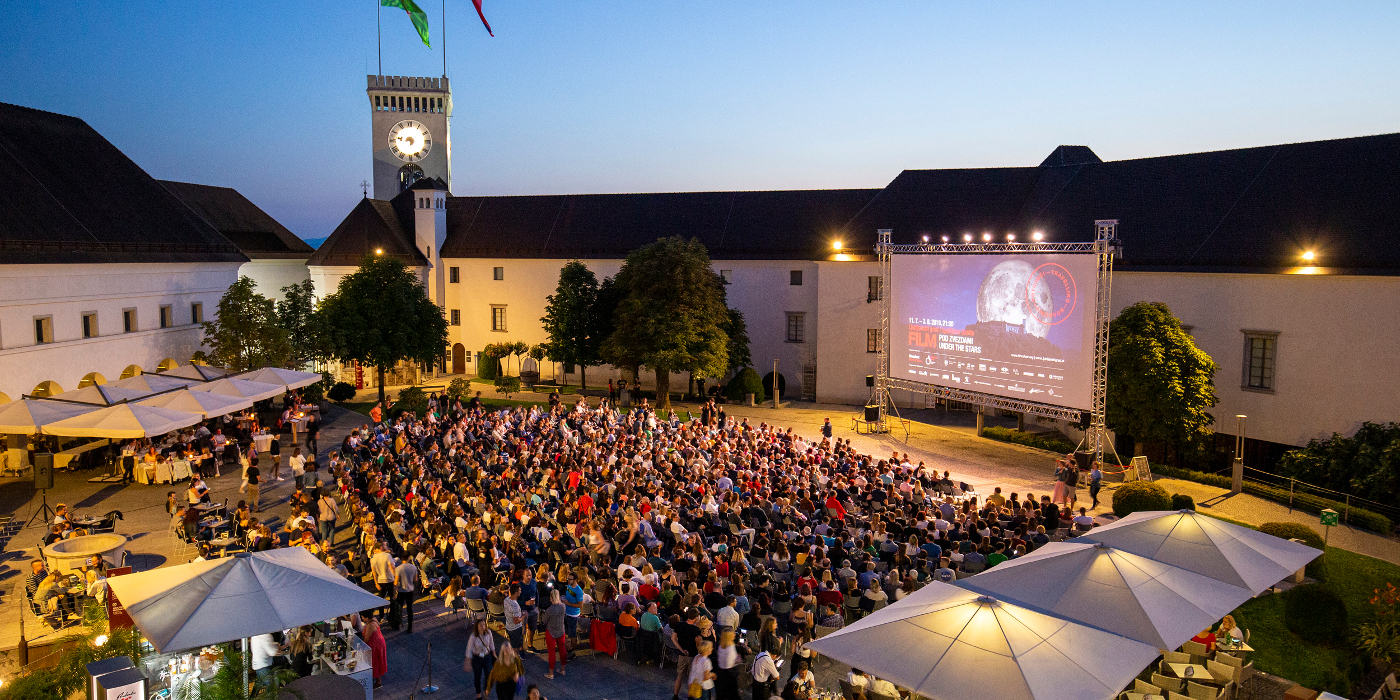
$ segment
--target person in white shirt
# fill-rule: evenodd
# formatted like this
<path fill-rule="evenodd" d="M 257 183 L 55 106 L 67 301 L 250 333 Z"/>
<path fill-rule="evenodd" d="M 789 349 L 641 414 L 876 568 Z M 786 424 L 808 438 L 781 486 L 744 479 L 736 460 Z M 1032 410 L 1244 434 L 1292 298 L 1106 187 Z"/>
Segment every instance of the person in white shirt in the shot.
<path fill-rule="evenodd" d="M 251 666 L 257 677 L 260 684 L 269 683 L 274 657 L 282 655 L 283 651 L 274 640 L 271 633 L 253 636 L 250 640 L 250 644 L 252 659 Z"/>
<path fill-rule="evenodd" d="M 289 463 L 293 476 L 296 481 L 301 482 L 305 474 L 306 457 L 302 455 L 300 447 L 294 447 L 290 458 Z"/>

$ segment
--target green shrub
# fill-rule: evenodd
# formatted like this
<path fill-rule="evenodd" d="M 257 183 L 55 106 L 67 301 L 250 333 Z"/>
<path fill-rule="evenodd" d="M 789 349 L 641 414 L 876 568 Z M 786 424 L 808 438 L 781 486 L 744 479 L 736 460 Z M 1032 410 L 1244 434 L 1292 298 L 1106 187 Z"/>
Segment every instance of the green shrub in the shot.
<path fill-rule="evenodd" d="M 1075 450 L 1074 444 L 1060 437 L 1039 435 L 996 426 L 984 428 L 983 436 L 995 440 L 1056 452 L 1062 454 L 1067 454 Z"/>
<path fill-rule="evenodd" d="M 302 388 L 300 392 L 301 397 L 304 402 L 314 404 L 319 404 L 324 400 L 326 384 L 323 380 L 322 382 L 317 382 Z"/>
<path fill-rule="evenodd" d="M 497 377 L 498 369 L 498 362 L 500 355 L 494 354 L 497 346 L 493 344 L 483 349 L 479 355 L 478 368 L 478 378 L 488 381 L 492 381 Z"/>
<path fill-rule="evenodd" d="M 1181 494 L 1171 494 L 1171 510 L 1177 511 L 1184 510 L 1196 510 L 1193 498 L 1189 495 Z"/>
<path fill-rule="evenodd" d="M 1345 643 L 1349 628 L 1347 619 L 1348 615 L 1344 602 L 1333 590 L 1324 584 L 1307 584 L 1294 587 L 1285 594 L 1284 607 L 1284 621 L 1289 630 L 1308 643 L 1331 646 L 1339 646 Z"/>
<path fill-rule="evenodd" d="M 1324 550 L 1324 539 L 1313 529 L 1303 524 L 1291 522 L 1267 522 L 1256 528 L 1261 532 L 1285 539 L 1300 539 L 1306 544 L 1319 550 Z M 1306 575 L 1320 579 L 1324 575 L 1322 558 L 1320 556 L 1309 562 L 1306 568 Z"/>
<path fill-rule="evenodd" d="M 1134 481 L 1123 484 L 1115 491 L 1112 498 L 1112 508 L 1115 515 L 1121 518 L 1138 511 L 1163 511 L 1170 510 L 1172 505 L 1172 499 L 1163 487 L 1155 483 L 1143 481 Z"/>
<path fill-rule="evenodd" d="M 772 389 L 774 378 L 774 373 L 770 372 L 763 377 L 762 382 L 763 387 L 766 394 L 771 397 L 774 394 Z M 786 395 L 786 379 L 780 372 L 777 376 L 778 394 L 780 397 Z"/>
<path fill-rule="evenodd" d="M 743 402 L 746 394 L 754 394 L 757 399 L 764 394 L 764 386 L 762 380 L 753 368 L 744 368 L 729 381 L 725 387 L 724 394 L 730 400 L 737 403 Z"/>
<path fill-rule="evenodd" d="M 421 386 L 410 386 L 400 391 L 399 395 L 392 407 L 393 412 L 411 412 L 420 417 L 426 414 L 428 407 L 428 398 Z"/>
<path fill-rule="evenodd" d="M 495 379 L 494 384 L 498 393 L 505 394 L 508 398 L 510 394 L 519 392 L 521 388 L 520 378 L 515 376 L 500 376 Z"/>
<path fill-rule="evenodd" d="M 450 382 L 445 391 L 445 393 L 450 402 L 467 397 L 471 394 L 470 384 L 467 380 L 458 378 Z"/>
<path fill-rule="evenodd" d="M 354 386 L 346 382 L 341 381 L 333 385 L 327 394 L 329 399 L 338 403 L 347 401 L 355 397 L 356 391 Z"/>
<path fill-rule="evenodd" d="M 1330 508 L 1340 513 L 1347 512 L 1347 524 L 1384 534 L 1392 533 L 1393 524 L 1388 516 L 1352 506 L 1348 513 L 1347 504 L 1306 493 L 1294 492 L 1292 496 L 1292 507 L 1312 514 L 1318 514 L 1324 509 Z M 1176 468 L 1154 463 L 1151 468 L 1154 475 L 1191 481 L 1220 488 L 1230 489 L 1232 485 L 1230 476 Z M 1289 490 L 1272 487 L 1255 481 L 1245 480 L 1242 485 L 1244 493 L 1287 505 L 1290 501 Z"/>

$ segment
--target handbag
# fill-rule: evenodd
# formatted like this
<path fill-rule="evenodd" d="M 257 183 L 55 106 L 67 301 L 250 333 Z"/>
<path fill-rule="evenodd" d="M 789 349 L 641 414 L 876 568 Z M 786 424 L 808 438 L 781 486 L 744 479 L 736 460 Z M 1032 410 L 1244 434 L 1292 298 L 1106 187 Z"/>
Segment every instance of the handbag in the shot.
<path fill-rule="evenodd" d="M 702 683 L 697 682 L 691 682 L 689 686 L 688 695 L 689 697 L 697 700 L 702 697 L 703 693 Z"/>

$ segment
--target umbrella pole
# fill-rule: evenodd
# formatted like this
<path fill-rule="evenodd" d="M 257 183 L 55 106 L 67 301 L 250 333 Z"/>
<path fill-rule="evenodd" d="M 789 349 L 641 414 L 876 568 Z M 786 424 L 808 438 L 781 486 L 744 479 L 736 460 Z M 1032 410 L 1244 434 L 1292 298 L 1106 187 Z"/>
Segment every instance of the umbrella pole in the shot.
<path fill-rule="evenodd" d="M 242 674 L 242 685 L 243 697 L 246 699 L 250 697 L 249 684 L 249 670 L 250 666 L 249 647 L 249 639 L 245 637 L 241 640 L 242 648 L 241 668 Z"/>

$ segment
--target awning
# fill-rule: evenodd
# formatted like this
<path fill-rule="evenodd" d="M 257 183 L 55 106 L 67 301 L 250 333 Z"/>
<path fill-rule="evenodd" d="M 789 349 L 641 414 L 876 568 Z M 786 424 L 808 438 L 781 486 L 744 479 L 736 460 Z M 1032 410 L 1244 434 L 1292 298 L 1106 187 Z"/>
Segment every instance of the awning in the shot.
<path fill-rule="evenodd" d="M 148 390 L 141 390 L 109 385 L 94 385 L 65 392 L 48 397 L 52 399 L 79 402 L 100 406 L 107 406 L 119 403 L 125 400 L 139 399 L 153 393 Z"/>
<path fill-rule="evenodd" d="M 270 367 L 258 369 L 233 376 L 240 379 L 271 384 L 279 384 L 285 386 L 288 390 L 308 386 L 323 380 L 322 374 Z"/>
<path fill-rule="evenodd" d="M 126 439 L 158 436 L 198 423 L 204 418 L 200 414 L 136 404 L 118 404 L 47 424 L 42 426 L 40 430 L 43 434 L 63 436 Z"/>
<path fill-rule="evenodd" d="M 282 395 L 286 390 L 284 386 L 279 384 L 270 384 L 232 378 L 224 378 L 189 387 L 191 391 L 211 392 L 241 398 L 248 398 L 256 402 Z"/>
<path fill-rule="evenodd" d="M 0 434 L 19 434 L 30 435 L 38 433 L 42 427 L 48 424 L 99 410 L 98 406 L 40 399 L 22 399 L 0 405 Z"/>
<path fill-rule="evenodd" d="M 224 415 L 253 406 L 253 401 L 245 397 L 237 397 L 205 391 L 191 391 L 186 389 L 159 394 L 137 402 L 139 405 L 159 407 L 174 410 L 201 414 L 205 418 Z"/>

